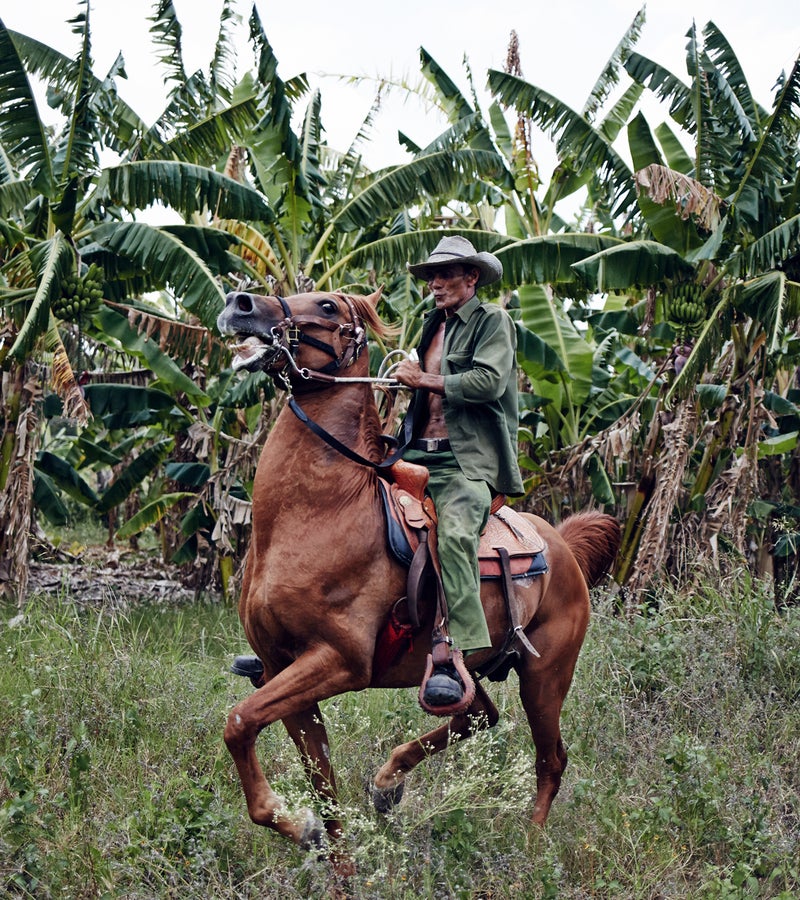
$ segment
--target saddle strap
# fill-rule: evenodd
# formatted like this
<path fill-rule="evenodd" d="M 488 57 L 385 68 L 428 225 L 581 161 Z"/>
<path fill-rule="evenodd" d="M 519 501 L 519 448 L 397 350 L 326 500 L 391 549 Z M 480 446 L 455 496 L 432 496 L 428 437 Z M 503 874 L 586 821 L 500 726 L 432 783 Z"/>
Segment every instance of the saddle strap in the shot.
<path fill-rule="evenodd" d="M 528 639 L 521 625 L 516 619 L 513 600 L 515 595 L 511 571 L 510 556 L 507 549 L 503 547 L 497 547 L 497 552 L 501 559 L 503 592 L 505 599 L 510 631 L 507 640 L 510 640 L 512 633 L 534 657 L 540 657 L 539 653 Z"/>
<path fill-rule="evenodd" d="M 415 631 L 419 629 L 421 624 L 419 615 L 422 587 L 431 562 L 428 544 L 428 531 L 426 527 L 419 531 L 419 543 L 413 555 L 407 577 L 407 603 L 410 622 Z"/>
<path fill-rule="evenodd" d="M 438 543 L 437 539 L 438 535 L 436 529 L 426 530 L 427 539 L 428 553 L 431 565 L 435 576 L 435 580 L 437 600 L 437 619 L 435 625 L 443 630 L 446 635 L 448 632 L 449 614 L 442 579 L 440 562 L 438 552 Z"/>
<path fill-rule="evenodd" d="M 510 658 L 514 656 L 519 657 L 519 650 L 514 647 L 515 642 L 519 641 L 533 656 L 540 657 L 539 653 L 531 643 L 517 619 L 513 602 L 515 597 L 509 552 L 505 547 L 495 547 L 500 559 L 502 591 L 505 605 L 508 628 L 503 645 L 495 656 L 491 658 L 475 673 L 478 680 L 489 677 L 505 664 L 510 667 L 511 662 Z M 508 672 L 506 668 L 502 677 L 507 677 Z"/>

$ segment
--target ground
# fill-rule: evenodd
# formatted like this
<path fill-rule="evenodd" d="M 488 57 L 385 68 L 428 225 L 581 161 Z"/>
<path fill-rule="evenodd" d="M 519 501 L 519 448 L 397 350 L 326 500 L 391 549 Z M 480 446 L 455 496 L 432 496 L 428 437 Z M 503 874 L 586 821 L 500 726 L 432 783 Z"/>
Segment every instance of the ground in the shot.
<path fill-rule="evenodd" d="M 70 596 L 72 601 L 82 605 L 124 607 L 135 601 L 146 600 L 153 603 L 178 604 L 194 600 L 197 592 L 183 583 L 182 574 L 177 568 L 166 565 L 152 552 L 135 551 L 127 548 L 109 548 L 103 545 L 94 545 L 81 548 L 75 553 L 42 554 L 30 564 L 29 597 L 39 593 L 53 594 L 60 591 Z"/>

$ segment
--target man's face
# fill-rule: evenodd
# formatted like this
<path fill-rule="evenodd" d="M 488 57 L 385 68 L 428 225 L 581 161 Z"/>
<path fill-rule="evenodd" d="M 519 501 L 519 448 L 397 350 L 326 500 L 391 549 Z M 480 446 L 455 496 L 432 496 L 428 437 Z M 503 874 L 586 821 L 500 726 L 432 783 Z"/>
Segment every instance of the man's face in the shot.
<path fill-rule="evenodd" d="M 433 270 L 427 279 L 429 287 L 434 296 L 436 307 L 449 315 L 453 313 L 466 303 L 475 294 L 475 286 L 479 277 L 479 273 L 477 269 L 465 267 L 459 264 L 440 266 Z"/>

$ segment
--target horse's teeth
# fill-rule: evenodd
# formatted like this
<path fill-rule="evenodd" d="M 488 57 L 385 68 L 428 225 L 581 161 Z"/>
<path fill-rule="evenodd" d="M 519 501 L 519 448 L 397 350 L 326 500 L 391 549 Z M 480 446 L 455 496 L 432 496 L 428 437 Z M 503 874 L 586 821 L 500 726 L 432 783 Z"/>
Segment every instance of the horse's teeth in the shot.
<path fill-rule="evenodd" d="M 270 349 L 269 345 L 256 336 L 252 335 L 247 337 L 244 341 L 233 346 L 235 356 L 231 363 L 234 370 L 241 368 L 259 359 Z"/>

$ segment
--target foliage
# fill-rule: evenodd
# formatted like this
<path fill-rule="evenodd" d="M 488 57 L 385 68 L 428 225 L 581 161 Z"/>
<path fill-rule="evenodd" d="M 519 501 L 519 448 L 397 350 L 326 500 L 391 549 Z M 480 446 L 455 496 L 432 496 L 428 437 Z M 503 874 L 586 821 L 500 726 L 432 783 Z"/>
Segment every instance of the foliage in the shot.
<path fill-rule="evenodd" d="M 405 269 L 445 234 L 462 234 L 503 261 L 504 281 L 485 295 L 505 305 L 517 321 L 521 392 L 520 462 L 529 492 L 521 505 L 557 519 L 568 509 L 600 503 L 628 518 L 620 581 L 639 589 L 660 569 L 681 569 L 680 540 L 716 559 L 721 539 L 745 552 L 748 538 L 768 539 L 775 522 L 746 516 L 750 500 L 770 505 L 776 518 L 797 507 L 790 477 L 796 450 L 796 400 L 790 386 L 799 347 L 792 330 L 800 311 L 798 252 L 798 64 L 781 76 L 771 110 L 757 103 L 732 49 L 714 22 L 688 32 L 685 81 L 634 50 L 645 24 L 645 8 L 637 12 L 577 110 L 523 78 L 519 39 L 512 33 L 505 68 L 487 74 L 493 102 L 482 110 L 466 59 L 466 91 L 421 47 L 421 85 L 409 92 L 439 107 L 449 125 L 425 147 L 401 130 L 408 161 L 373 173 L 360 156 L 383 92 L 402 87 L 384 81 L 350 146 L 344 152 L 326 144 L 320 93 L 310 91 L 304 73 L 285 79 L 256 7 L 246 23 L 254 53 L 251 72 L 236 72 L 232 4 L 225 0 L 214 57 L 205 70 L 185 71 L 181 24 L 169 0 L 154 5 L 152 34 L 170 91 L 163 114 L 149 126 L 120 99 L 116 85 L 125 72 L 121 58 L 103 78 L 93 74 L 89 5 L 81 1 L 71 25 L 81 48 L 75 59 L 1 27 L 0 104 L 0 292 L 11 335 L 0 346 L 6 366 L 42 363 L 60 400 L 36 465 L 35 502 L 54 522 L 65 517 L 64 494 L 73 490 L 126 536 L 157 526 L 166 557 L 199 564 L 208 578 L 220 557 L 229 569 L 245 547 L 254 441 L 262 439 L 277 408 L 271 386 L 251 377 L 235 388 L 213 325 L 225 292 L 242 286 L 285 293 L 316 287 L 360 290 L 383 282 L 382 314 L 396 326 L 397 337 L 370 346 L 371 359 L 414 343 L 427 300 Z M 32 83 L 41 78 L 62 121 L 52 134 L 44 127 Z M 559 160 L 548 180 L 534 158 L 535 128 L 553 143 Z M 672 123 L 650 126 L 638 106 L 648 90 L 661 100 Z M 73 300 L 85 280 L 100 280 L 102 296 L 83 309 Z M 207 482 L 186 484 L 171 477 L 185 465 L 206 466 Z M 155 201 L 171 209 L 179 222 L 154 227 L 147 212 Z M 149 394 L 115 381 L 143 373 Z M 131 416 L 108 406 L 113 395 L 131 405 Z M 565 200 L 578 207 L 571 224 L 564 217 Z M 98 416 L 80 435 L 73 424 Z M 105 383 L 88 369 L 106 370 Z"/>
<path fill-rule="evenodd" d="M 112 531 L 120 503 L 134 504 L 142 487 L 154 491 L 160 484 L 158 467 L 167 456 L 156 447 L 179 453 L 193 422 L 207 423 L 205 408 L 226 395 L 227 376 L 207 378 L 202 367 L 224 368 L 227 354 L 212 334 L 226 288 L 220 277 L 236 267 L 229 251 L 240 239 L 217 227 L 215 217 L 269 219 L 271 212 L 262 195 L 217 170 L 233 142 L 257 121 L 261 87 L 251 80 L 234 83 L 228 26 L 232 8 L 226 1 L 218 42 L 208 75 L 182 71 L 179 25 L 171 2 L 156 4 L 152 30 L 165 52 L 162 59 L 174 82 L 165 111 L 150 127 L 119 98 L 116 81 L 126 75 L 120 58 L 104 78 L 93 73 L 89 5 L 83 1 L 70 24 L 81 45 L 72 59 L 29 37 L 11 32 L 0 23 L 2 101 L 0 105 L 0 148 L 3 157 L 0 253 L 0 301 L 10 337 L 0 347 L 0 361 L 7 368 L 41 365 L 55 397 L 47 398 L 48 449 L 36 462 L 35 500 L 42 513 L 58 521 L 65 517 L 61 491 L 83 482 L 79 499 L 111 517 Z M 237 420 L 236 402 L 225 415 L 209 410 L 215 434 L 231 432 L 234 442 L 258 416 Z M 42 79 L 61 120 L 55 128 L 44 127 L 34 80 Z M 142 212 L 159 202 L 182 223 L 156 225 Z M 10 572 L 10 580 L 24 597 L 23 573 Z M 13 493 L 16 481 L 7 479 L 6 456 L 0 483 Z M 218 499 L 224 508 L 227 489 L 237 489 L 232 477 Z M 230 528 L 223 544 L 228 551 L 236 541 Z M 218 515 L 204 515 L 210 534 Z M 3 409 L 13 414 L 14 402 L 3 397 Z M 167 556 L 175 551 L 165 534 Z M 158 408 L 147 406 L 161 392 Z M 2 427 L 13 434 L 12 417 Z M 107 407 L 113 394 L 117 409 Z"/>
<path fill-rule="evenodd" d="M 782 492 L 763 460 L 785 433 L 783 465 L 791 467 L 793 416 L 786 417 L 786 433 L 768 409 L 776 395 L 792 404 L 787 390 L 798 362 L 793 335 L 800 308 L 797 262 L 800 58 L 779 80 L 771 111 L 758 105 L 733 51 L 716 25 L 710 21 L 700 34 L 693 24 L 687 35 L 687 82 L 633 50 L 637 29 L 621 44 L 615 71 L 632 79 L 613 115 L 614 129 L 596 128 L 597 102 L 591 102 L 580 114 L 514 73 L 490 72 L 489 83 L 497 99 L 553 134 L 565 172 L 594 173 L 589 192 L 590 207 L 603 235 L 623 237 L 572 263 L 555 292 L 572 296 L 571 316 L 589 329 L 584 340 L 597 344 L 593 367 L 571 371 L 570 390 L 593 390 L 613 419 L 593 418 L 586 435 L 572 427 L 560 484 L 546 485 L 557 497 L 581 487 L 575 472 L 579 464 L 589 469 L 595 499 L 607 503 L 613 497 L 597 468 L 601 459 L 611 480 L 639 485 L 627 521 L 619 579 L 642 590 L 666 568 L 675 571 L 681 564 L 673 539 L 676 534 L 695 551 L 716 559 L 719 534 L 746 553 L 746 507 L 750 500 L 788 501 L 792 490 Z M 664 123 L 653 129 L 631 101 L 647 89 L 663 102 L 678 132 Z M 536 439 L 555 404 L 554 388 L 536 390 L 551 400 L 541 416 L 532 418 L 529 462 L 553 450 Z M 593 295 L 592 310 L 573 311 L 581 287 Z M 633 169 L 622 163 L 614 140 L 626 136 Z M 572 252 L 572 237 L 555 234 L 552 248 Z M 538 288 L 539 304 L 549 295 Z"/>

